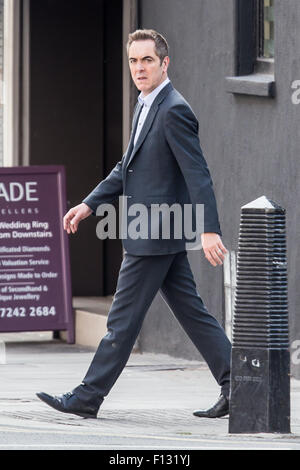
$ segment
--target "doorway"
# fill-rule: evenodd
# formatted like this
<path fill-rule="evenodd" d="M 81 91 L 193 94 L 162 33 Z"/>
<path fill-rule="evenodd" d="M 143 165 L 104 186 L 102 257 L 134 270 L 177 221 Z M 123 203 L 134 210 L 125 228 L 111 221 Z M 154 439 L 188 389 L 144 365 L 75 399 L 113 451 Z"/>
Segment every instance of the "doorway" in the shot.
<path fill-rule="evenodd" d="M 30 38 L 29 43 L 29 126 L 29 165 L 64 165 L 66 170 L 67 196 L 68 208 L 80 203 L 101 180 L 106 177 L 122 156 L 122 55 L 123 51 L 122 26 L 122 0 L 30 0 L 29 21 Z M 99 219 L 92 216 L 82 222 L 76 235 L 70 235 L 70 249 L 73 296 L 102 296 L 114 294 L 119 269 L 122 258 L 122 246 L 119 240 L 99 240 L 96 236 L 96 225 Z"/>

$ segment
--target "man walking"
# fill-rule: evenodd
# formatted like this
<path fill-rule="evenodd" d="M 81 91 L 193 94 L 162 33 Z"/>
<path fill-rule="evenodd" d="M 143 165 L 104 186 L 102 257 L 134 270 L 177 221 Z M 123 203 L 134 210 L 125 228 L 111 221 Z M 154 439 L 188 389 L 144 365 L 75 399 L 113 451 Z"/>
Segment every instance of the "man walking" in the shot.
<path fill-rule="evenodd" d="M 207 260 L 214 266 L 221 265 L 227 251 L 222 242 L 215 197 L 211 177 L 199 143 L 197 119 L 187 102 L 174 88 L 167 75 L 169 63 L 168 44 L 163 36 L 152 30 L 138 30 L 129 35 L 127 50 L 131 76 L 140 93 L 133 120 L 132 132 L 127 150 L 122 159 L 105 179 L 77 206 L 69 210 L 64 219 L 64 227 L 68 234 L 77 232 L 79 222 L 97 211 L 99 204 L 110 203 L 123 194 L 128 198 L 128 209 L 135 203 L 144 203 L 148 208 L 152 204 L 171 204 L 175 202 L 183 206 L 189 203 L 204 205 L 204 228 L 201 234 L 202 246 Z M 107 333 L 101 341 L 82 383 L 72 391 L 58 396 L 52 396 L 42 392 L 37 394 L 39 398 L 57 410 L 85 417 L 95 418 L 101 404 L 119 376 L 126 364 L 142 325 L 145 316 L 158 290 L 207 363 L 222 391 L 215 405 L 207 410 L 196 410 L 193 415 L 201 417 L 220 417 L 229 413 L 230 359 L 231 345 L 222 328 L 214 317 L 208 312 L 197 291 L 187 256 L 185 239 L 154 237 L 122 240 L 125 252 L 119 275 L 115 296 L 107 319 Z"/>

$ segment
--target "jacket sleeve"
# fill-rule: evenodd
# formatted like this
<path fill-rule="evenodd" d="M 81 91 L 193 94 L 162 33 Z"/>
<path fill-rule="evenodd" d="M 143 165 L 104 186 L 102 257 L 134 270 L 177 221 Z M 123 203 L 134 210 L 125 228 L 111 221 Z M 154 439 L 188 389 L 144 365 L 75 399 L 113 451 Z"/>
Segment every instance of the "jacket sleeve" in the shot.
<path fill-rule="evenodd" d="M 212 232 L 222 235 L 218 216 L 216 200 L 213 188 L 213 184 L 207 164 L 202 152 L 198 135 L 198 122 L 194 114 L 187 104 L 181 103 L 168 109 L 165 116 L 165 133 L 167 141 L 175 157 L 183 175 L 193 204 L 204 204 L 204 232 Z"/>
<path fill-rule="evenodd" d="M 121 161 L 119 161 L 107 177 L 97 185 L 91 193 L 82 201 L 89 206 L 92 210 L 94 215 L 96 214 L 97 208 L 100 204 L 113 202 L 119 196 L 123 193 L 122 167 L 125 155 L 124 155 Z"/>

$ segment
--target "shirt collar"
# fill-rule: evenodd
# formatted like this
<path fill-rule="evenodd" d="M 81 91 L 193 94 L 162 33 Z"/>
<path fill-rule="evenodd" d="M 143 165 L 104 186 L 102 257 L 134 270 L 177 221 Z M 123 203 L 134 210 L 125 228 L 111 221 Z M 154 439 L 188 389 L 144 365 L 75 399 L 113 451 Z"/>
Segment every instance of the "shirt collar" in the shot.
<path fill-rule="evenodd" d="M 144 97 L 142 91 L 138 97 L 138 100 L 140 104 L 150 108 L 152 104 L 156 97 L 160 92 L 170 81 L 171 80 L 167 77 L 164 81 L 149 94 Z"/>

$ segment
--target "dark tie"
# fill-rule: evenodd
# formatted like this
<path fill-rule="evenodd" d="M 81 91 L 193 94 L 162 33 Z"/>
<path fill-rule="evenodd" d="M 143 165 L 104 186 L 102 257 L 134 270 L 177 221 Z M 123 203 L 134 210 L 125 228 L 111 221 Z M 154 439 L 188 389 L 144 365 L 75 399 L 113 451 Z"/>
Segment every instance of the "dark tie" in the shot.
<path fill-rule="evenodd" d="M 135 111 L 133 120 L 131 138 L 130 136 L 129 149 L 130 149 L 129 154 L 130 154 L 134 146 L 134 137 L 136 133 L 138 123 L 141 112 L 143 108 L 143 104 L 140 104 L 138 101 L 137 106 L 136 111 Z"/>
<path fill-rule="evenodd" d="M 129 161 L 131 153 L 132 153 L 134 146 L 134 138 L 136 131 L 137 126 L 140 114 L 143 107 L 143 105 L 141 105 L 138 101 L 134 114 L 132 124 L 132 129 L 130 138 L 127 151 L 126 161 Z"/>

